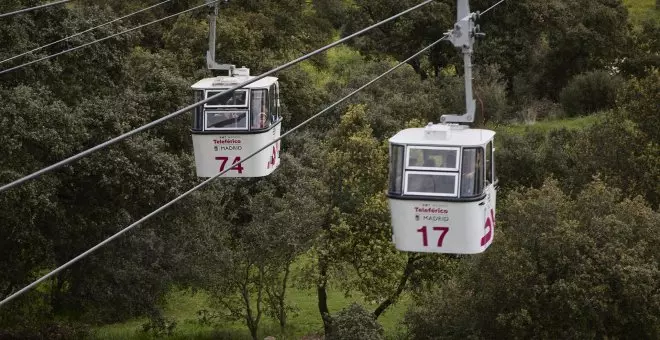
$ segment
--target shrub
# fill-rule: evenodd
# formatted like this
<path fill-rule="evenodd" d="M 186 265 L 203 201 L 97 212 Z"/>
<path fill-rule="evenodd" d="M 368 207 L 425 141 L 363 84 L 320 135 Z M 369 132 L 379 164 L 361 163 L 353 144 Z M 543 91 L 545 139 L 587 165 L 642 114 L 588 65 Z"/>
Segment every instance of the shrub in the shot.
<path fill-rule="evenodd" d="M 575 76 L 560 93 L 560 101 L 565 112 L 570 116 L 584 115 L 603 110 L 615 108 L 617 92 L 623 81 L 617 76 L 611 75 L 605 71 L 592 71 Z"/>
<path fill-rule="evenodd" d="M 377 340 L 384 339 L 384 331 L 381 325 L 375 320 L 374 315 L 359 304 L 354 303 L 340 312 L 333 318 L 331 334 L 327 336 L 327 340 Z"/>

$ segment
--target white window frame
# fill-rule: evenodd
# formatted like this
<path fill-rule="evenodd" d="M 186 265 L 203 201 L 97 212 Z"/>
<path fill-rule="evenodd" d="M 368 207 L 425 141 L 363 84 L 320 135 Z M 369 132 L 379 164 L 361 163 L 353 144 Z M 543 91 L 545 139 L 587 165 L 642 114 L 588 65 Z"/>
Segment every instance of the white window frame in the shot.
<path fill-rule="evenodd" d="M 235 110 L 231 111 L 223 110 L 207 110 L 205 109 L 203 113 L 204 117 L 204 131 L 220 131 L 239 130 L 243 131 L 244 130 L 248 130 L 249 120 L 249 112 L 242 110 Z M 208 113 L 245 113 L 246 117 L 245 122 L 246 120 L 246 125 L 244 128 L 232 127 L 226 128 L 228 127 L 208 127 Z"/>
<path fill-rule="evenodd" d="M 404 194 L 409 195 L 427 196 L 450 197 L 458 197 L 458 185 L 459 187 L 458 173 L 439 172 L 419 171 L 404 171 Z M 408 191 L 408 178 L 410 174 L 415 175 L 440 176 L 450 176 L 454 178 L 454 188 L 453 193 L 436 193 L 426 192 Z"/>
<path fill-rule="evenodd" d="M 406 147 L 405 158 L 405 169 L 417 170 L 440 171 L 454 171 L 458 172 L 460 168 L 461 156 L 461 147 L 447 147 L 425 146 L 421 146 L 409 145 Z M 456 167 L 452 168 L 442 167 L 437 167 L 409 166 L 410 154 L 411 149 L 432 150 L 443 150 L 452 151 L 456 152 Z"/>
<path fill-rule="evenodd" d="M 232 92 L 232 96 L 237 92 L 246 92 L 246 105 L 210 105 L 207 103 L 204 104 L 204 107 L 209 108 L 242 108 L 249 107 L 250 101 L 250 89 L 238 89 Z M 229 89 L 208 89 L 204 91 L 204 99 L 209 99 L 209 92 L 219 92 L 213 95 L 227 91 Z"/>

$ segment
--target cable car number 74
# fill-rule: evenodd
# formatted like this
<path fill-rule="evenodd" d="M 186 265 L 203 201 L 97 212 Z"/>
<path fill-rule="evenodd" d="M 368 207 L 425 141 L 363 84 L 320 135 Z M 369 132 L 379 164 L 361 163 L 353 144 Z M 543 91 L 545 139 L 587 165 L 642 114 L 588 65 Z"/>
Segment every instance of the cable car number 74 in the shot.
<path fill-rule="evenodd" d="M 224 171 L 227 163 L 229 161 L 229 157 L 223 156 L 218 156 L 220 157 L 215 157 L 216 160 L 220 160 L 220 164 L 219 171 L 220 172 Z M 242 163 L 240 164 L 232 167 L 231 170 L 236 170 L 240 174 L 242 174 L 244 169 Z M 234 158 L 232 165 L 234 165 L 240 162 L 241 158 L 238 156 Z"/>

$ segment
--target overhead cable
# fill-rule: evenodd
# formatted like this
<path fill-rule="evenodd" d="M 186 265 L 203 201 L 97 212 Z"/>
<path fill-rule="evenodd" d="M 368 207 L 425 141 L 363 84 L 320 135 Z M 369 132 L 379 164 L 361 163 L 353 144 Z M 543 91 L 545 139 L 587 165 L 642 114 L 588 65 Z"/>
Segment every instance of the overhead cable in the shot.
<path fill-rule="evenodd" d="M 34 288 L 39 284 L 55 275 L 107 244 L 176 203 L 196 191 L 207 185 L 212 181 L 257 155 L 257 154 L 278 142 L 287 136 L 350 98 L 356 94 L 392 72 L 447 38 L 446 35 L 436 41 L 367 83 L 342 98 L 306 120 L 259 149 L 240 161 L 206 180 L 174 199 L 167 203 L 130 225 L 81 254 L 57 268 L 25 287 L 9 296 L 0 302 L 0 307 L 8 302 Z"/>
<path fill-rule="evenodd" d="M 7 62 L 26 55 L 43 49 L 53 45 L 73 38 L 100 28 L 122 20 L 162 5 L 173 0 L 166 0 L 159 3 L 118 18 L 93 27 L 58 40 L 49 43 L 30 50 L 14 56 L 4 60 L 0 61 L 0 64 Z"/>
<path fill-rule="evenodd" d="M 506 0 L 502 0 L 497 3 L 493 5 L 487 9 L 482 12 L 480 12 L 480 15 L 484 15 L 485 14 L 491 10 L 495 8 L 499 5 L 505 1 Z"/>
<path fill-rule="evenodd" d="M 210 97 L 206 99 L 190 105 L 156 120 L 141 126 L 133 130 L 77 154 L 59 162 L 44 168 L 0 187 L 0 193 L 18 185 L 61 167 L 132 136 L 178 116 L 204 104 L 264 78 L 270 75 L 290 67 L 311 57 L 384 24 L 434 1 L 435 0 L 426 0 L 426 1 L 368 27 L 323 47 L 251 79 Z"/>
<path fill-rule="evenodd" d="M 27 8 L 11 12 L 0 14 L 0 18 L 6 17 L 31 11 L 38 9 L 49 7 L 55 5 L 62 4 L 70 1 L 72 0 L 61 0 L 63 1 L 59 1 L 48 3 L 41 5 L 29 8 Z"/>
<path fill-rule="evenodd" d="M 198 9 L 223 0 L 213 0 L 209 2 L 201 5 L 199 5 L 191 8 L 144 24 L 95 40 L 69 49 L 56 53 L 13 67 L 6 69 L 0 70 L 0 75 L 10 72 L 35 63 L 50 59 L 57 56 L 81 49 L 82 48 L 107 40 L 111 38 L 135 31 L 137 30 L 151 25 Z"/>

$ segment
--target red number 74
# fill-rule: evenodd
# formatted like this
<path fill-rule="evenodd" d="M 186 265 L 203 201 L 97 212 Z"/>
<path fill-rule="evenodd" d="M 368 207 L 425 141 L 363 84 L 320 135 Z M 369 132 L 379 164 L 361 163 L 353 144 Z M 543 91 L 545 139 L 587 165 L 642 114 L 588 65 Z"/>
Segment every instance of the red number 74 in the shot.
<path fill-rule="evenodd" d="M 434 232 L 435 231 L 440 231 L 440 235 L 439 235 L 437 243 L 437 247 L 442 247 L 444 239 L 447 234 L 449 230 L 449 227 L 435 226 L 437 227 L 433 227 Z M 419 229 L 416 231 L 422 233 L 422 241 L 424 247 L 428 246 L 428 241 L 427 228 L 428 227 L 424 226 Z"/>
<path fill-rule="evenodd" d="M 242 165 L 243 164 L 235 165 L 241 161 L 240 157 L 235 157 L 232 165 L 234 165 L 231 170 L 235 170 L 242 174 L 242 173 L 244 169 Z M 229 159 L 229 157 L 225 157 L 221 156 L 219 157 L 215 157 L 216 160 L 220 160 L 221 162 L 219 170 L 220 172 L 224 171 L 226 165 Z"/>

